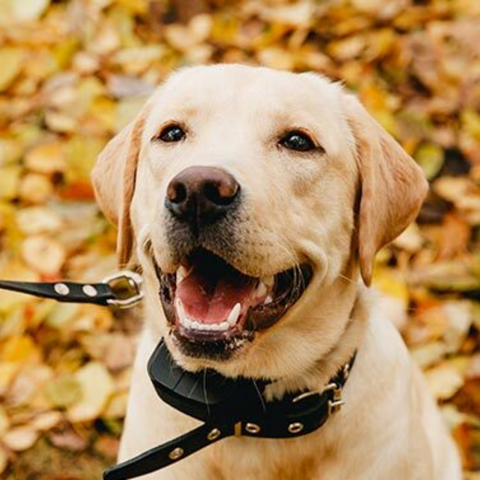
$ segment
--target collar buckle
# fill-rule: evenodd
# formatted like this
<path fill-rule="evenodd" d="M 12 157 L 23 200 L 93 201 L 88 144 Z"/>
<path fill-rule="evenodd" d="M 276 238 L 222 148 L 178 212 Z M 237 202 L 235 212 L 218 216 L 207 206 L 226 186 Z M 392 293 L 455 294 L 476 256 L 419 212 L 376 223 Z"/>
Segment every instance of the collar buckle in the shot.
<path fill-rule="evenodd" d="M 332 382 L 326 386 L 324 392 L 333 391 L 333 398 L 328 401 L 328 414 L 329 416 L 339 412 L 346 402 L 342 398 L 342 387 L 336 383 Z"/>

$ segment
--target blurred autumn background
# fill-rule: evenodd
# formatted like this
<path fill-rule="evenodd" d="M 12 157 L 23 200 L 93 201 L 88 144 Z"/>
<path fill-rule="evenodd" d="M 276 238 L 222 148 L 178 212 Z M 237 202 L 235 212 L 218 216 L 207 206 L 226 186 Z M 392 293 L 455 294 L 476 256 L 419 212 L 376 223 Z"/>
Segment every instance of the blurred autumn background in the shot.
<path fill-rule="evenodd" d="M 0 279 L 97 281 L 115 269 L 115 233 L 96 208 L 88 175 L 102 146 L 134 115 L 149 92 L 174 68 L 201 63 L 234 62 L 261 64 L 281 69 L 322 72 L 356 91 L 368 109 L 419 162 L 431 182 L 432 190 L 415 225 L 379 256 L 376 272 L 376 287 L 389 294 L 391 308 L 407 308 L 409 318 L 398 319 L 415 360 L 424 368 L 429 384 L 460 447 L 468 480 L 480 480 L 480 196 L 480 2 L 476 0 L 323 0 L 311 1 L 131 0 L 0 0 Z M 0 300 L 0 478 L 10 480 L 98 480 L 104 467 L 114 462 L 125 408 L 139 312 L 117 313 L 101 307 L 59 304 L 1 291 Z"/>

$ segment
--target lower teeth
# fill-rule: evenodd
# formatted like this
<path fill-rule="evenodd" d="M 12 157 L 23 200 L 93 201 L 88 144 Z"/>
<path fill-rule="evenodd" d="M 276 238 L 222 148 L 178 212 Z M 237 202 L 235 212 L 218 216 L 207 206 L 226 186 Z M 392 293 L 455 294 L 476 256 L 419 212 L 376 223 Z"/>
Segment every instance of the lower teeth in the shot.
<path fill-rule="evenodd" d="M 175 302 L 178 317 L 182 326 L 187 329 L 191 330 L 210 331 L 225 331 L 232 327 L 237 323 L 241 310 L 241 304 L 237 303 L 232 309 L 226 321 L 219 323 L 205 323 L 190 319 L 186 316 L 185 310 L 181 301 L 178 298 Z"/>

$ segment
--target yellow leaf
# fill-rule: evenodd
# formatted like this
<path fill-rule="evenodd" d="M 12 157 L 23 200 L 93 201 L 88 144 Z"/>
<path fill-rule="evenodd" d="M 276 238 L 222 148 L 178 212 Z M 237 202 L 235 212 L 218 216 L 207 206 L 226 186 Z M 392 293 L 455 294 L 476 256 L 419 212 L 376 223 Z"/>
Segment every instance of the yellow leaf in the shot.
<path fill-rule="evenodd" d="M 6 469 L 8 465 L 8 458 L 7 454 L 3 448 L 1 446 L 0 449 L 0 474 L 2 474 Z"/>
<path fill-rule="evenodd" d="M 0 92 L 7 90 L 21 71 L 25 60 L 25 53 L 22 49 L 9 47 L 0 49 Z"/>
<path fill-rule="evenodd" d="M 408 305 L 409 299 L 409 295 L 407 286 L 404 277 L 399 273 L 390 269 L 384 268 L 376 268 L 374 273 L 373 282 L 374 286 L 378 288 L 383 293 L 401 300 L 405 306 Z"/>
<path fill-rule="evenodd" d="M 6 391 L 21 367 L 21 365 L 17 362 L 7 362 L 3 360 L 0 363 L 0 394 L 3 395 Z"/>
<path fill-rule="evenodd" d="M 426 374 L 427 383 L 431 392 L 437 400 L 446 400 L 452 397 L 464 384 L 464 380 L 458 371 L 458 369 L 445 362 L 438 366 L 427 371 Z"/>
<path fill-rule="evenodd" d="M 43 203 L 51 197 L 53 190 L 53 186 L 51 181 L 43 175 L 33 173 L 29 173 L 22 178 L 19 187 L 19 195 L 20 199 L 27 203 L 38 204 Z"/>
<path fill-rule="evenodd" d="M 0 199 L 11 200 L 17 196 L 19 187 L 21 171 L 21 167 L 14 165 L 11 166 L 0 168 Z"/>
<path fill-rule="evenodd" d="M 89 177 L 98 155 L 104 146 L 105 142 L 96 138 L 86 138 L 78 136 L 75 136 L 68 142 L 66 150 L 66 157 L 67 163 L 66 178 L 67 182 L 71 183 L 84 180 L 89 182 Z"/>
<path fill-rule="evenodd" d="M 51 307 L 46 318 L 46 324 L 53 328 L 59 329 L 64 328 L 68 325 L 75 320 L 75 318 L 79 315 L 80 309 L 80 305 L 76 304 L 67 304 L 57 303 Z"/>
<path fill-rule="evenodd" d="M 426 176 L 429 180 L 433 179 L 439 172 L 442 167 L 444 162 L 444 158 L 443 149 L 437 145 L 431 144 L 424 144 L 418 148 L 415 154 L 415 158 L 419 164 L 422 168 Z"/>
<path fill-rule="evenodd" d="M 31 268 L 40 273 L 46 275 L 57 275 L 66 259 L 66 251 L 62 244 L 54 240 L 44 236 L 39 235 L 37 236 L 29 237 L 23 242 L 21 247 L 22 257 Z"/>
<path fill-rule="evenodd" d="M 13 16 L 17 21 L 22 22 L 30 22 L 39 19 L 41 15 L 45 12 L 50 3 L 50 0 L 10 0 L 11 10 Z"/>
<path fill-rule="evenodd" d="M 81 393 L 79 400 L 69 408 L 67 414 L 70 421 L 75 422 L 81 422 L 94 420 L 102 414 L 113 391 L 113 381 L 108 371 L 101 363 L 95 362 L 91 362 L 79 370 L 76 374 L 76 378 L 80 385 Z"/>
<path fill-rule="evenodd" d="M 38 173 L 51 173 L 64 171 L 65 166 L 64 149 L 62 143 L 56 141 L 54 142 L 44 143 L 34 148 L 28 152 L 25 158 L 25 163 L 28 169 Z"/>
<path fill-rule="evenodd" d="M 294 61 L 293 56 L 290 52 L 282 48 L 276 47 L 270 47 L 261 50 L 258 54 L 258 58 L 260 62 L 264 65 L 268 67 L 279 69 L 288 70 L 292 69 L 294 65 Z"/>
<path fill-rule="evenodd" d="M 22 336 L 18 336 L 12 337 L 5 342 L 1 351 L 1 359 L 5 362 L 38 362 L 41 357 L 41 353 L 38 347 L 36 346 L 31 337 L 24 335 Z"/>
<path fill-rule="evenodd" d="M 9 428 L 10 424 L 10 422 L 8 416 L 4 407 L 0 405 L 0 439 L 4 434 Z"/>
<path fill-rule="evenodd" d="M 28 426 L 21 426 L 23 427 L 18 427 L 11 430 L 6 434 L 4 435 L 2 440 L 5 445 L 14 451 L 18 452 L 26 450 L 32 447 L 39 437 L 39 432 L 36 430 Z"/>
<path fill-rule="evenodd" d="M 47 384 L 45 392 L 47 398 L 54 407 L 66 407 L 78 401 L 81 394 L 81 386 L 75 377 L 68 374 L 64 374 L 48 384 Z"/>
<path fill-rule="evenodd" d="M 62 413 L 55 411 L 51 411 L 49 412 L 43 413 L 35 417 L 31 423 L 31 426 L 35 429 L 42 431 L 48 431 L 56 426 L 62 421 L 63 417 Z"/>

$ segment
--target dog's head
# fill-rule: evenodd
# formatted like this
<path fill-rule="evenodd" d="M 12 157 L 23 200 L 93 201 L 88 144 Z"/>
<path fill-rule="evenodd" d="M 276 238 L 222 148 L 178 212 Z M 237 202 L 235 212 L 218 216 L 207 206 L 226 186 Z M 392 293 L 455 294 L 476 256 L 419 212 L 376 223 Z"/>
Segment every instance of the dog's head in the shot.
<path fill-rule="evenodd" d="M 186 69 L 174 75 L 153 94 L 137 117 L 106 146 L 92 175 L 99 203 L 107 216 L 118 225 L 120 260 L 126 264 L 134 255 L 143 267 L 147 288 L 147 315 L 151 327 L 162 333 L 175 358 L 187 368 L 213 367 L 231 374 L 268 376 L 291 371 L 290 365 L 311 361 L 330 349 L 347 321 L 330 316 L 340 310 L 341 291 L 355 289 L 359 271 L 365 284 L 370 285 L 374 254 L 392 240 L 415 218 L 428 186 L 418 166 L 342 87 L 314 74 L 295 74 L 260 68 L 221 65 Z"/>

